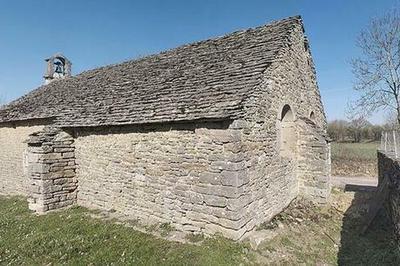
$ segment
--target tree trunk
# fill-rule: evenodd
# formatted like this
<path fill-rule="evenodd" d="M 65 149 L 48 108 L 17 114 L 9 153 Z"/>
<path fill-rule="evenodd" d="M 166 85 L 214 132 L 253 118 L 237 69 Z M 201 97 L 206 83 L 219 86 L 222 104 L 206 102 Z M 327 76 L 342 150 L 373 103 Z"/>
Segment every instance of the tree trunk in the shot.
<path fill-rule="evenodd" d="M 395 128 L 398 129 L 400 125 L 400 110 L 397 110 L 397 125 L 395 125 Z"/>

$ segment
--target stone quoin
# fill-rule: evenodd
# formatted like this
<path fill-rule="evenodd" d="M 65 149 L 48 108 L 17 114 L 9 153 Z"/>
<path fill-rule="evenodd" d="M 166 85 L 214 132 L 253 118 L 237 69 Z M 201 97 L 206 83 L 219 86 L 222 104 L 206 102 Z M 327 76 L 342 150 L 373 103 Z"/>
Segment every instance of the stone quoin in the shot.
<path fill-rule="evenodd" d="M 318 202 L 325 202 L 330 192 L 330 147 L 327 136 L 327 126 L 309 46 L 300 17 L 292 17 L 255 28 L 236 32 L 217 38 L 186 45 L 164 52 L 139 59 L 86 71 L 75 76 L 71 76 L 71 64 L 61 53 L 49 58 L 44 85 L 0 108 L 0 195 L 27 195 L 30 208 L 39 213 L 77 204 L 86 207 L 117 212 L 145 224 L 168 222 L 179 231 L 210 234 L 219 233 L 233 239 L 241 239 L 258 225 L 271 219 L 299 195 Z"/>

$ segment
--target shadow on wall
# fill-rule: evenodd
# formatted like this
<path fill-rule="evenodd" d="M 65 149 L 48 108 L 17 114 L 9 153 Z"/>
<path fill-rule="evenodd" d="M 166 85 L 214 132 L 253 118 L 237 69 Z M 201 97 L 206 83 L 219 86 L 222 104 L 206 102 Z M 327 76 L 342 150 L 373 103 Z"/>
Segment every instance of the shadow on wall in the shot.
<path fill-rule="evenodd" d="M 368 229 L 364 234 L 361 233 L 364 221 L 366 220 L 368 207 L 372 194 L 370 187 L 358 187 L 346 188 L 346 190 L 356 190 L 352 203 L 345 213 L 343 219 L 343 223 L 341 231 L 341 240 L 338 257 L 338 265 L 400 265 L 400 253 L 399 248 L 396 243 L 393 228 L 384 210 L 381 210 Z"/>
<path fill-rule="evenodd" d="M 211 120 L 185 121 L 176 122 L 154 123 L 145 124 L 121 125 L 112 126 L 112 125 L 103 126 L 83 127 L 74 127 L 75 132 L 79 132 L 79 136 L 96 135 L 125 134 L 136 133 L 163 132 L 167 132 L 172 130 L 181 131 L 190 131 L 195 132 L 196 129 L 204 128 L 205 129 L 228 129 L 233 122 L 234 121 L 229 119 L 219 121 Z"/>

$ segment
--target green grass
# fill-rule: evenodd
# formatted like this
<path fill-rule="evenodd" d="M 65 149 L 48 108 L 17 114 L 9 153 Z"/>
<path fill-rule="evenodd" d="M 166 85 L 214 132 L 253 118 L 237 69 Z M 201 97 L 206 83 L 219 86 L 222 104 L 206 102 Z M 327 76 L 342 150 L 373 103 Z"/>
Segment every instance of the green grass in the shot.
<path fill-rule="evenodd" d="M 379 143 L 375 142 L 371 142 L 367 143 L 332 143 L 332 160 L 342 159 L 363 160 L 369 160 L 376 161 L 377 155 L 377 148 L 379 147 Z"/>
<path fill-rule="evenodd" d="M 204 240 L 205 238 L 206 237 L 202 234 L 197 234 L 191 233 L 193 234 L 187 234 L 186 236 L 186 240 L 188 240 L 190 242 L 194 243 L 198 243 Z"/>
<path fill-rule="evenodd" d="M 205 239 L 202 245 L 184 244 L 160 239 L 148 234 L 142 233 L 125 226 L 89 217 L 90 212 L 84 208 L 76 207 L 63 211 L 50 213 L 42 216 L 33 215 L 27 208 L 26 200 L 19 198 L 0 198 L 0 265 L 50 265 L 55 264 L 84 265 L 108 265 L 112 264 L 119 265 L 234 265 L 248 262 L 247 245 L 239 244 L 221 237 Z M 161 226 L 167 231 L 171 230 L 170 224 Z"/>
<path fill-rule="evenodd" d="M 367 143 L 332 143 L 331 146 L 332 171 L 332 175 L 343 176 L 364 176 L 377 177 L 377 150 L 380 144 L 376 142 L 369 142 Z"/>
<path fill-rule="evenodd" d="M 144 233 L 139 232 L 130 227 L 93 217 L 93 212 L 81 207 L 76 207 L 40 216 L 36 216 L 29 211 L 25 199 L 16 197 L 8 198 L 0 197 L 0 265 L 175 265 L 317 265 L 400 265 L 398 249 L 394 240 L 392 228 L 385 219 L 379 216 L 365 235 L 359 234 L 360 223 L 365 215 L 365 194 L 336 191 L 332 195 L 332 202 L 325 206 L 316 206 L 306 201 L 296 201 L 264 227 L 275 233 L 256 249 L 252 250 L 248 244 L 234 242 L 221 237 L 208 238 L 201 234 L 187 236 L 188 244 L 172 242 Z M 161 231 L 170 232 L 174 229 L 170 224 L 166 223 L 158 226 Z"/>

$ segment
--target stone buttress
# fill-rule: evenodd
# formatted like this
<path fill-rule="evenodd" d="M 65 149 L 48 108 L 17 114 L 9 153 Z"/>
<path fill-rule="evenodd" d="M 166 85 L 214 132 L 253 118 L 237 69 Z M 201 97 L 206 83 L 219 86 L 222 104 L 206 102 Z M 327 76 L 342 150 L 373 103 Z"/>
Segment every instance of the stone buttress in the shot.
<path fill-rule="evenodd" d="M 58 128 L 46 127 L 41 131 L 31 134 L 26 142 L 27 148 L 25 155 L 25 166 L 28 179 L 28 200 L 30 209 L 40 213 L 72 205 L 76 203 L 77 195 L 77 181 L 75 175 L 75 153 L 74 140 L 72 136 L 66 132 Z"/>

